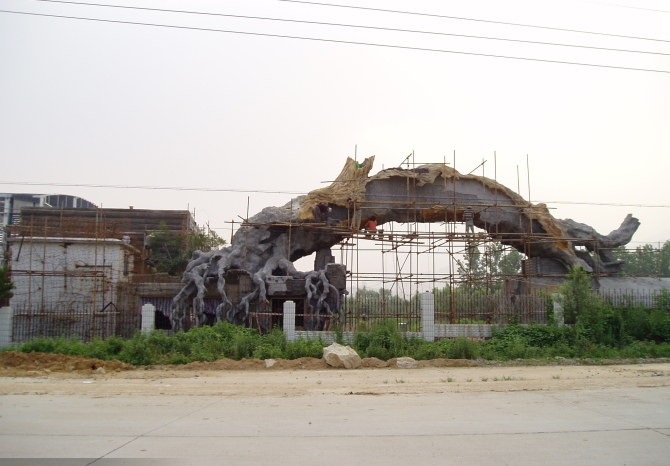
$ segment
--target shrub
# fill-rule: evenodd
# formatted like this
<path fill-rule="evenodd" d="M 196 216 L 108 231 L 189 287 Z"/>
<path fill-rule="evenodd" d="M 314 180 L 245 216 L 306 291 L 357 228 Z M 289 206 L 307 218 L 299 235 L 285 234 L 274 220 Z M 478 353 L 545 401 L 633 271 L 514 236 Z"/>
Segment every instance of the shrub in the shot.
<path fill-rule="evenodd" d="M 493 338 L 482 345 L 482 354 L 485 359 L 496 360 L 520 359 L 526 356 L 528 347 L 527 342 L 523 337 L 517 334 L 512 334 Z"/>
<path fill-rule="evenodd" d="M 450 346 L 447 352 L 447 356 L 452 359 L 476 359 L 479 353 L 477 344 L 468 338 L 461 337 L 452 341 Z"/>
<path fill-rule="evenodd" d="M 58 337 L 59 338 L 40 338 L 34 339 L 20 345 L 19 347 L 19 351 L 26 352 L 40 352 L 60 354 L 82 356 L 87 356 L 86 344 L 78 340 Z"/>
<path fill-rule="evenodd" d="M 252 357 L 261 337 L 252 330 L 250 331 L 240 332 L 235 334 L 232 339 L 231 352 L 228 356 L 234 359 L 238 360 Z M 249 329 L 241 329 L 244 330 L 251 330 Z"/>
<path fill-rule="evenodd" d="M 575 324 L 579 316 L 588 309 L 594 303 L 595 297 L 592 292 L 591 279 L 590 275 L 580 267 L 572 267 L 568 275 L 568 279 L 561 287 L 561 292 L 565 323 L 568 324 Z"/>
<path fill-rule="evenodd" d="M 285 348 L 285 359 L 296 359 L 302 357 L 310 357 L 321 358 L 323 355 L 323 350 L 324 346 L 322 340 L 308 340 L 301 339 L 291 342 L 287 342 Z"/>
<path fill-rule="evenodd" d="M 655 298 L 655 307 L 660 310 L 667 312 L 665 313 L 670 313 L 670 290 L 666 289 L 662 289 L 659 293 Z"/>
<path fill-rule="evenodd" d="M 284 354 L 281 348 L 274 346 L 269 343 L 264 341 L 257 346 L 256 347 L 253 352 L 253 357 L 259 359 L 282 358 Z"/>
<path fill-rule="evenodd" d="M 661 343 L 661 342 L 670 343 L 670 316 L 669 312 L 665 310 L 655 309 L 650 312 L 649 317 L 649 339 Z"/>
<path fill-rule="evenodd" d="M 621 310 L 625 329 L 627 335 L 636 340 L 646 340 L 650 338 L 651 330 L 651 325 L 649 310 L 637 307 L 632 307 Z"/>
<path fill-rule="evenodd" d="M 124 346 L 125 340 L 116 336 L 112 336 L 111 338 L 105 339 L 96 338 L 86 345 L 86 352 L 88 356 L 104 360 L 117 359 Z"/>
<path fill-rule="evenodd" d="M 263 343 L 276 348 L 281 352 L 285 350 L 287 342 L 286 337 L 284 333 L 281 329 L 275 328 L 268 333 L 262 336 Z"/>
<path fill-rule="evenodd" d="M 154 363 L 146 339 L 138 332 L 131 339 L 126 341 L 124 347 L 119 354 L 119 360 L 134 365 L 149 365 Z"/>
<path fill-rule="evenodd" d="M 0 269 L 0 306 L 7 304 L 10 301 L 8 300 L 14 296 L 12 291 L 15 287 L 15 286 L 9 277 L 9 270 L 7 266 L 2 266 Z"/>
<path fill-rule="evenodd" d="M 621 347 L 626 343 L 627 339 L 624 328 L 624 321 L 621 310 L 608 308 L 602 303 L 593 303 L 581 311 L 577 321 L 577 333 L 578 337 L 586 339 L 594 343 L 604 345 Z"/>
<path fill-rule="evenodd" d="M 400 332 L 395 321 L 388 319 L 377 322 L 373 325 L 368 332 L 364 332 L 356 333 L 354 337 L 354 347 L 360 355 L 368 357 L 375 357 L 385 360 L 395 357 L 401 356 L 405 356 L 404 352 L 406 349 L 406 341 Z"/>
<path fill-rule="evenodd" d="M 427 360 L 434 359 L 443 358 L 447 357 L 446 345 L 441 344 L 442 342 L 446 342 L 449 340 L 441 340 L 437 342 L 424 342 L 421 344 L 414 346 L 414 347 L 411 353 L 413 358 L 417 360 Z"/>

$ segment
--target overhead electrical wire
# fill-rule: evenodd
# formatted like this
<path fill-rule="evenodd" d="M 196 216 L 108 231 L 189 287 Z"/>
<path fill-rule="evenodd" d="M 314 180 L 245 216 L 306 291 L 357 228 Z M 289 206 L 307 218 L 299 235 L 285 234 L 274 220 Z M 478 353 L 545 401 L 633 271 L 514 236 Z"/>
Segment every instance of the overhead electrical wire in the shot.
<path fill-rule="evenodd" d="M 305 192 L 282 191 L 262 190 L 258 190 L 223 188 L 187 187 L 164 186 L 128 185 L 99 184 L 83 183 L 59 183 L 53 182 L 5 181 L 0 181 L 0 185 L 50 186 L 59 187 L 75 187 L 98 188 L 121 189 L 159 190 L 178 191 L 222 192 L 245 193 L 275 194 L 303 195 L 308 193 Z"/>
<path fill-rule="evenodd" d="M 618 4 L 606 2 L 590 1 L 586 3 L 589 3 L 612 7 L 630 9 L 640 10 L 653 12 L 664 13 L 670 13 L 670 10 L 665 10 L 643 7 L 638 7 L 638 6 Z"/>
<path fill-rule="evenodd" d="M 510 42 L 559 47 L 578 48 L 605 51 L 646 54 L 670 56 L 670 53 L 632 49 L 624 49 L 552 42 L 538 41 L 488 36 L 473 35 L 421 30 L 354 24 L 315 21 L 294 19 L 231 14 L 211 12 L 159 8 L 141 7 L 125 5 L 115 5 L 99 3 L 69 1 L 65 0 L 32 0 L 39 2 L 110 8 L 169 13 L 173 13 L 208 16 L 267 21 L 324 26 L 328 26 L 379 31 L 396 32 L 453 37 Z"/>
<path fill-rule="evenodd" d="M 670 74 L 670 70 L 664 70 L 649 68 L 642 68 L 581 62 L 524 57 L 453 50 L 367 42 L 300 36 L 244 31 L 176 25 L 95 18 L 8 10 L 0 9 L 0 13 L 42 17 L 87 21 L 114 24 L 121 24 L 156 27 L 171 29 L 211 32 L 246 35 L 250 36 L 280 38 L 350 45 L 358 45 L 391 49 L 454 54 L 523 61 L 548 63 L 589 67 Z"/>
<path fill-rule="evenodd" d="M 519 27 L 533 28 L 575 33 L 606 36 L 613 37 L 641 40 L 663 42 L 670 42 L 668 39 L 662 39 L 627 35 L 607 33 L 592 31 L 537 25 L 474 18 L 428 13 L 401 10 L 397 10 L 369 7 L 318 2 L 303 0 L 278 0 L 276 1 L 301 4 L 330 7 L 352 9 L 390 13 L 412 15 L 465 21 L 469 21 Z"/>
<path fill-rule="evenodd" d="M 226 192 L 252 194 L 272 194 L 305 195 L 309 192 L 283 191 L 262 190 L 254 189 L 245 189 L 194 187 L 164 186 L 132 185 L 97 184 L 89 183 L 69 183 L 47 182 L 17 181 L 0 181 L 0 185 L 33 186 L 68 187 L 102 188 L 109 189 L 128 189 L 151 190 L 174 191 L 215 192 Z M 670 205 L 658 204 L 640 204 L 592 202 L 582 201 L 549 201 L 541 200 L 536 202 L 549 204 L 572 205 L 593 205 L 598 206 L 621 207 L 660 208 L 670 208 Z"/>

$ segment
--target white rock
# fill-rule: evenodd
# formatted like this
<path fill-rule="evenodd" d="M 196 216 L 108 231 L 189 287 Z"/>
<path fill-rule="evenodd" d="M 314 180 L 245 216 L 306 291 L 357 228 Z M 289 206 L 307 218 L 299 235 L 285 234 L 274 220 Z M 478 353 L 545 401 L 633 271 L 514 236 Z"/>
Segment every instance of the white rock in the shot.
<path fill-rule="evenodd" d="M 396 363 L 397 368 L 409 369 L 413 369 L 418 367 L 418 362 L 412 358 L 408 357 L 401 357 L 397 358 Z"/>
<path fill-rule="evenodd" d="M 274 359 L 266 359 L 264 360 L 265 366 L 266 368 L 270 368 L 274 366 L 275 365 L 277 361 Z"/>
<path fill-rule="evenodd" d="M 362 361 L 360 357 L 355 350 L 348 346 L 344 346 L 334 342 L 329 346 L 324 348 L 323 353 L 323 358 L 327 364 L 333 367 L 340 368 L 353 369 L 361 367 Z"/>

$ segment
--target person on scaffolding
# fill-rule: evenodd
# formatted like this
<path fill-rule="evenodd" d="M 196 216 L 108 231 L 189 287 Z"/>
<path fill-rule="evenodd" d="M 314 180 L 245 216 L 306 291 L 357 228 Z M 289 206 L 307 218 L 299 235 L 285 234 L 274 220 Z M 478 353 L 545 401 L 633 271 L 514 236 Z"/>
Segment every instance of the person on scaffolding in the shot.
<path fill-rule="evenodd" d="M 474 212 L 471 206 L 467 206 L 464 211 L 463 215 L 463 219 L 466 225 L 465 232 L 469 239 L 470 235 L 474 235 Z"/>
<path fill-rule="evenodd" d="M 377 229 L 377 219 L 375 215 L 371 215 L 366 222 L 364 227 L 366 234 L 366 239 L 370 239 L 372 235 L 376 233 Z"/>
<path fill-rule="evenodd" d="M 331 210 L 326 203 L 319 203 L 314 207 L 313 214 L 315 222 L 320 223 L 328 223 L 329 215 Z"/>
<path fill-rule="evenodd" d="M 360 227 L 360 219 L 357 223 L 356 219 L 360 216 L 357 215 L 357 208 L 355 200 L 349 197 L 347 200 L 348 219 L 349 225 L 352 230 L 356 229 Z"/>

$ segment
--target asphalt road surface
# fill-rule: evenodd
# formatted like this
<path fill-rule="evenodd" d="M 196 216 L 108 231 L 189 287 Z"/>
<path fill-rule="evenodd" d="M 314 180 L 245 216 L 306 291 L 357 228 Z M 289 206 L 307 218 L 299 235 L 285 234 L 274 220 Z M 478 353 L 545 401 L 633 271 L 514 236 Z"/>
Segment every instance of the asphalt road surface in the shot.
<path fill-rule="evenodd" d="M 267 370 L 235 371 L 158 369 L 111 372 L 34 373 L 0 377 L 0 465 L 125 465 L 182 464 L 205 465 L 381 465 L 385 466 L 462 465 L 670 465 L 670 363 L 617 366 L 493 367 L 332 370 Z"/>

